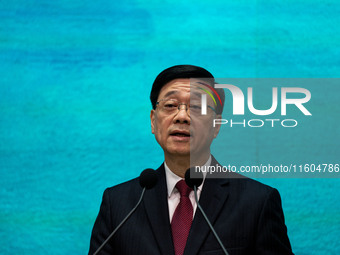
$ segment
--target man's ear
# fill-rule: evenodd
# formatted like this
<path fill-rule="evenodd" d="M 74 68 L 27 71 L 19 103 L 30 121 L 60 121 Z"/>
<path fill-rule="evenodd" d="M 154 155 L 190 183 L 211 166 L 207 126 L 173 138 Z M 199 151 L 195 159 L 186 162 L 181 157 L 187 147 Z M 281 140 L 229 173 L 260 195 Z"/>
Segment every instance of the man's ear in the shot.
<path fill-rule="evenodd" d="M 156 110 L 152 109 L 150 114 L 151 128 L 152 134 L 154 134 L 154 127 L 155 115 L 155 111 Z"/>
<path fill-rule="evenodd" d="M 214 128 L 214 138 L 216 138 L 220 130 L 221 124 L 216 124 L 216 126 Z M 218 115 L 217 114 L 216 119 L 221 119 L 222 117 L 222 115 Z"/>

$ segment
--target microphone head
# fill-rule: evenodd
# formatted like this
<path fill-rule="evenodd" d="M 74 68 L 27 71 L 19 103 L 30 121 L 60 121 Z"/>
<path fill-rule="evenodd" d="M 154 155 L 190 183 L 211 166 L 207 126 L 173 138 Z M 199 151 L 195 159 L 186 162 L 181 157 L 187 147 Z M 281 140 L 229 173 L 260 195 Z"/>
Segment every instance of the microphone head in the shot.
<path fill-rule="evenodd" d="M 150 169 L 146 169 L 140 174 L 139 181 L 139 182 L 142 188 L 144 188 L 149 189 L 155 186 L 157 182 L 157 176 L 155 170 L 148 168 Z"/>
<path fill-rule="evenodd" d="M 193 169 L 194 172 L 194 168 L 190 168 L 186 171 L 185 176 L 185 181 L 188 186 L 193 189 L 194 189 L 194 186 L 198 187 L 202 184 L 203 180 L 203 176 L 202 172 L 198 172 L 194 174 L 196 175 L 197 173 L 197 177 L 193 178 L 190 177 L 190 169 Z"/>

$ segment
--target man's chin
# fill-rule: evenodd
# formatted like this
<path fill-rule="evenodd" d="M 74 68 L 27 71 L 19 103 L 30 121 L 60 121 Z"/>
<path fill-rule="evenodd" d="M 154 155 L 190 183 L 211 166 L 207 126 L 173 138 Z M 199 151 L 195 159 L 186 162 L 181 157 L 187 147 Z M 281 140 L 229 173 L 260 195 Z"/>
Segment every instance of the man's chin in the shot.
<path fill-rule="evenodd" d="M 173 148 L 167 151 L 172 155 L 180 157 L 190 157 L 190 148 Z"/>

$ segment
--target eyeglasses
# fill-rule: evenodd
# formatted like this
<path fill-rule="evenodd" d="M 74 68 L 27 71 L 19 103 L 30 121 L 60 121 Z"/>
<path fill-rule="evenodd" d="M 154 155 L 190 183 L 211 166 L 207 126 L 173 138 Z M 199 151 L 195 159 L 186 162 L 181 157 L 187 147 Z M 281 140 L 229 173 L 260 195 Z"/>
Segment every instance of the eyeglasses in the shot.
<path fill-rule="evenodd" d="M 156 107 L 160 109 L 160 111 L 161 111 L 169 115 L 176 113 L 177 114 L 181 108 L 182 105 L 185 105 L 185 109 L 189 117 L 191 112 L 193 115 L 197 115 L 201 114 L 202 108 L 201 102 L 199 101 L 195 102 L 191 102 L 188 104 L 184 103 L 180 103 L 177 99 L 162 99 L 157 102 L 156 103 Z M 207 107 L 212 110 L 216 113 L 216 110 L 212 107 L 208 105 Z"/>

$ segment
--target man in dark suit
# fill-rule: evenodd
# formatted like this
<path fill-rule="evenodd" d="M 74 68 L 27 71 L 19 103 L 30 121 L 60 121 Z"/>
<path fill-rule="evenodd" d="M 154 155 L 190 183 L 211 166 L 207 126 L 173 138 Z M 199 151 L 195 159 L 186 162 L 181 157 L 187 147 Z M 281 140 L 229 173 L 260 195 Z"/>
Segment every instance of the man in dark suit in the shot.
<path fill-rule="evenodd" d="M 210 154 L 210 145 L 217 136 L 220 127 L 211 125 L 213 118 L 219 118 L 223 110 L 224 98 L 223 90 L 214 89 L 213 76 L 206 69 L 189 65 L 181 65 L 168 68 L 159 74 L 154 82 L 150 97 L 153 108 L 150 115 L 152 132 L 164 152 L 164 162 L 156 171 L 158 181 L 156 186 L 146 192 L 142 203 L 124 225 L 106 245 L 100 254 L 139 255 L 186 255 L 205 254 L 213 255 L 224 254 L 223 251 L 197 207 L 193 192 L 183 181 L 184 174 L 190 166 L 216 166 L 219 162 Z M 223 178 L 214 179 L 206 177 L 198 189 L 199 201 L 229 254 L 233 255 L 252 254 L 293 254 L 287 234 L 281 203 L 280 196 L 277 190 L 248 178 L 237 178 L 233 173 Z M 142 191 L 137 178 L 105 190 L 100 210 L 92 231 L 89 254 L 93 254 L 115 228 L 136 204 Z M 213 104 L 211 96 L 207 102 L 209 114 L 201 115 L 200 95 L 204 92 L 214 94 L 220 100 L 220 104 Z"/>

